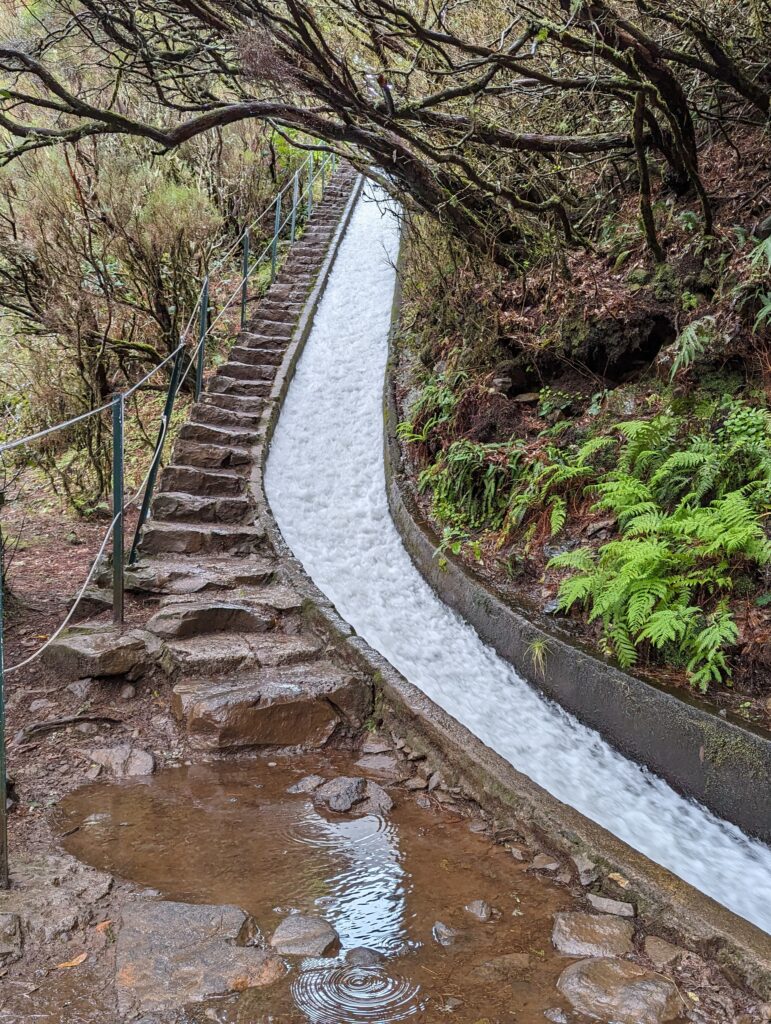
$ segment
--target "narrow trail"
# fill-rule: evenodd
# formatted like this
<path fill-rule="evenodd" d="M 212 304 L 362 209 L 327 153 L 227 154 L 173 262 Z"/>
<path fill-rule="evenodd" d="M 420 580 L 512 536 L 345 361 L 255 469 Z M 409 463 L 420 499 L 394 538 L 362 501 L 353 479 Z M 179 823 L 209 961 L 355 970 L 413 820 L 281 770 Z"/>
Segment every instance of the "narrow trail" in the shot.
<path fill-rule="evenodd" d="M 771 849 L 678 795 L 667 784 L 614 751 L 600 736 L 536 693 L 469 626 L 439 600 L 410 561 L 388 512 L 384 475 L 382 393 L 398 239 L 397 220 L 373 202 L 371 194 L 360 200 L 341 248 L 277 428 L 266 473 L 267 496 L 284 537 L 315 582 L 333 602 L 341 615 L 406 677 L 517 768 L 554 795 L 713 898 L 766 931 L 771 931 Z"/>

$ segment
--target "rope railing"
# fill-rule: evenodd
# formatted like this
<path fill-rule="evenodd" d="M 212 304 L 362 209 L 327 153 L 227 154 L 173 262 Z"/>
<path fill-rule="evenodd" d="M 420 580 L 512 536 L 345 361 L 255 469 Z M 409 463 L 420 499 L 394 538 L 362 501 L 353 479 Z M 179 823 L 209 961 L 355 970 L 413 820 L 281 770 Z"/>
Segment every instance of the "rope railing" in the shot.
<path fill-rule="evenodd" d="M 176 398 L 190 374 L 195 371 L 193 390 L 195 401 L 200 397 L 205 369 L 206 342 L 226 314 L 241 297 L 240 327 L 245 326 L 250 277 L 270 258 L 270 282 L 274 282 L 278 267 L 279 243 L 288 226 L 290 244 L 296 240 L 299 216 L 303 206 L 306 222 L 313 213 L 316 186 L 321 180 L 321 195 L 325 191 L 327 178 L 337 165 L 335 154 L 326 154 L 317 169 L 312 151 L 266 208 L 245 228 L 229 248 L 212 266 L 202 282 L 189 317 L 175 349 L 124 392 L 116 394 L 110 402 L 32 434 L 0 444 L 0 461 L 8 453 L 93 417 L 110 412 L 112 419 L 112 518 L 90 564 L 86 577 L 64 619 L 39 648 L 22 660 L 8 667 L 4 665 L 3 565 L 0 557 L 0 889 L 8 886 L 5 749 L 4 734 L 5 713 L 4 676 L 25 667 L 38 658 L 66 629 L 98 571 L 112 539 L 113 620 L 117 623 L 123 623 L 125 576 L 124 526 L 127 510 L 142 500 L 128 559 L 129 566 L 135 561 L 142 529 L 149 515 L 155 484 L 171 422 Z M 173 364 L 155 443 L 147 472 L 133 495 L 126 500 L 124 476 L 124 433 L 126 401 L 168 364 Z M 214 317 L 210 318 L 210 279 L 226 265 L 241 247 L 241 277 Z M 250 255 L 252 234 L 272 211 L 274 215 L 273 234 L 255 261 Z M 197 318 L 198 336 L 192 348 L 189 339 Z M 283 217 L 284 196 L 292 196 L 289 212 Z"/>

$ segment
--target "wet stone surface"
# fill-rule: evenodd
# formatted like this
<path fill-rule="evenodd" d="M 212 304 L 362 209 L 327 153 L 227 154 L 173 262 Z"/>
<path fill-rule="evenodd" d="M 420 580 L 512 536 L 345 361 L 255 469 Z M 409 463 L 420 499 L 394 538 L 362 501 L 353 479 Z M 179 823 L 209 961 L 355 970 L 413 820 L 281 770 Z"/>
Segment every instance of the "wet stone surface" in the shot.
<path fill-rule="evenodd" d="M 271 952 L 238 943 L 248 924 L 247 915 L 238 908 L 225 906 L 193 905 L 174 902 L 142 902 L 124 909 L 116 946 L 116 976 L 118 1011 L 128 1016 L 132 1011 L 152 1011 L 174 1009 L 189 1002 L 199 1002 L 211 997 L 271 984 L 283 976 L 285 969 L 281 959 Z"/>
<path fill-rule="evenodd" d="M 86 787 L 64 800 L 55 817 L 67 848 L 94 866 L 153 889 L 174 908 L 191 903 L 206 917 L 218 911 L 255 919 L 254 947 L 226 946 L 233 957 L 252 957 L 259 981 L 223 974 L 221 934 L 202 935 L 179 919 L 168 943 L 151 944 L 141 987 L 126 968 L 140 961 L 136 931 L 147 910 L 165 905 L 142 900 L 132 905 L 129 931 L 117 937 L 120 1008 L 116 1020 L 130 1019 L 126 1007 L 140 1008 L 153 1024 L 250 1024 L 320 1022 L 351 1024 L 405 1020 L 542 1024 L 547 1008 L 571 1009 L 555 986 L 567 963 L 550 945 L 553 914 L 575 906 L 569 892 L 531 874 L 505 850 L 469 831 L 468 822 L 437 807 L 422 810 L 406 792 L 394 790 L 394 805 L 386 814 L 332 811 L 309 792 L 286 792 L 311 775 L 328 781 L 353 777 L 350 760 L 332 754 L 193 766 Z M 178 962 L 192 961 L 177 989 L 169 985 L 154 998 L 153 969 L 175 947 Z M 314 918 L 314 935 L 326 942 L 290 951 L 275 940 L 283 927 Z M 48 1024 L 96 1024 L 113 1018 L 96 1013 L 42 1018 Z M 458 935 L 450 946 L 440 945 L 431 934 L 437 919 Z M 188 949 L 212 942 L 205 972 Z M 465 907 L 500 909 L 500 918 L 475 917 Z M 205 990 L 226 982 L 232 988 L 217 998 L 205 998 Z M 284 962 L 286 972 L 276 978 L 275 957 Z M 81 977 L 74 969 L 68 977 L 75 991 Z"/>

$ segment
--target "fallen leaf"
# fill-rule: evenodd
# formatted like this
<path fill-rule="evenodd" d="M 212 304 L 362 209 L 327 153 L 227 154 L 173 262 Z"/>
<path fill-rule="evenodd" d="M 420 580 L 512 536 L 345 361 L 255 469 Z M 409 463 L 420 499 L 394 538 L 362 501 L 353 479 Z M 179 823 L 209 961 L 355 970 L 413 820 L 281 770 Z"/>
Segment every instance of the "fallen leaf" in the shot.
<path fill-rule="evenodd" d="M 57 965 L 57 969 L 65 969 L 75 967 L 83 963 L 87 958 L 87 953 L 83 952 L 73 959 L 69 961 L 64 962 Z"/>

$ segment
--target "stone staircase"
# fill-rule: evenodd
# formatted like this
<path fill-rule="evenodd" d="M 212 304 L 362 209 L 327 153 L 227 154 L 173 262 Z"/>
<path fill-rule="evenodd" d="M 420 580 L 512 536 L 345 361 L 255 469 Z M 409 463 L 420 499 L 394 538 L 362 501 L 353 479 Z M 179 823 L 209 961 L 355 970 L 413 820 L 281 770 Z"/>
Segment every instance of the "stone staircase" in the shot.
<path fill-rule="evenodd" d="M 338 664 L 306 620 L 301 598 L 280 579 L 279 563 L 257 518 L 250 480 L 274 381 L 352 193 L 356 178 L 350 169 L 342 168 L 329 184 L 301 240 L 293 246 L 274 284 L 257 305 L 225 363 L 211 376 L 174 446 L 171 461 L 164 471 L 141 542 L 139 562 L 127 571 L 127 588 L 156 596 L 160 605 L 145 628 L 165 645 L 165 664 L 175 675 L 173 709 L 186 725 L 193 746 L 224 750 L 266 745 L 318 747 L 337 737 L 360 729 L 371 708 L 371 685 L 348 667 Z"/>

